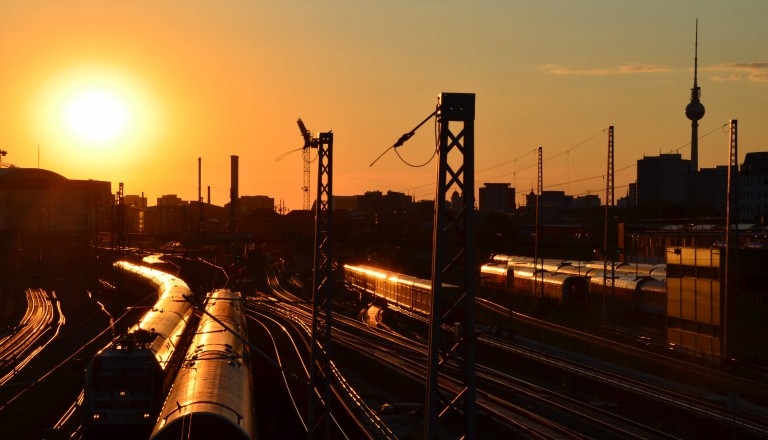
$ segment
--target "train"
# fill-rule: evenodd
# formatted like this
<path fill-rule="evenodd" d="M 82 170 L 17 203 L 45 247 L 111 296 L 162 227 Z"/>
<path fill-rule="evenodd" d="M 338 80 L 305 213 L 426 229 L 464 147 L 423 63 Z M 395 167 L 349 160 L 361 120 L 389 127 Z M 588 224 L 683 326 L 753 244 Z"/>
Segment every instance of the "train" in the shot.
<path fill-rule="evenodd" d="M 389 304 L 419 315 L 430 316 L 432 307 L 432 281 L 389 271 L 365 265 L 356 265 L 344 264 L 343 269 L 343 276 L 345 284 L 353 290 L 385 301 Z M 442 296 L 443 300 L 440 306 L 440 310 L 445 311 L 460 296 L 460 287 L 444 283 L 442 287 Z"/>
<path fill-rule="evenodd" d="M 205 304 L 205 310 L 176 378 L 163 406 L 150 438 L 154 440 L 177 439 L 198 439 L 219 438 L 245 440 L 254 438 L 253 387 L 248 349 L 242 336 L 247 332 L 242 299 L 239 294 L 228 289 L 218 289 L 208 294 Z"/>
<path fill-rule="evenodd" d="M 611 262 L 544 259 L 534 262 L 534 258 L 501 254 L 492 256 L 491 261 L 481 266 L 480 273 L 480 285 L 498 292 L 521 295 L 536 295 L 552 305 L 601 304 L 605 300 L 610 300 L 623 305 L 625 309 L 663 316 L 666 312 L 666 265 L 614 263 L 611 273 Z"/>
<path fill-rule="evenodd" d="M 534 257 L 518 256 L 503 254 L 493 254 L 490 262 L 506 266 L 535 268 L 554 273 L 566 273 L 581 276 L 592 276 L 598 271 L 606 270 L 606 272 L 611 270 L 611 262 L 603 261 L 590 261 L 547 259 L 542 259 L 534 263 Z M 651 264 L 620 262 L 613 262 L 613 270 L 616 275 L 621 276 L 627 275 L 646 276 L 662 281 L 666 280 L 666 264 Z"/>
<path fill-rule="evenodd" d="M 150 310 L 125 334 L 118 336 L 107 346 L 96 354 L 86 367 L 84 383 L 83 402 L 80 410 L 81 422 L 91 432 L 107 429 L 151 429 L 160 411 L 163 400 L 175 375 L 177 364 L 176 357 L 185 340 L 185 335 L 195 323 L 194 307 L 187 299 L 192 293 L 184 281 L 170 274 L 126 261 L 119 261 L 113 264 L 117 268 L 145 279 L 157 289 L 157 300 Z"/>
<path fill-rule="evenodd" d="M 559 273 L 535 268 L 531 265 L 525 264 L 507 266 L 506 264 L 492 262 L 481 266 L 479 285 L 503 292 L 535 294 L 539 298 L 552 305 L 579 303 L 587 301 L 589 290 L 589 279 L 583 276 L 572 275 L 567 273 Z"/>

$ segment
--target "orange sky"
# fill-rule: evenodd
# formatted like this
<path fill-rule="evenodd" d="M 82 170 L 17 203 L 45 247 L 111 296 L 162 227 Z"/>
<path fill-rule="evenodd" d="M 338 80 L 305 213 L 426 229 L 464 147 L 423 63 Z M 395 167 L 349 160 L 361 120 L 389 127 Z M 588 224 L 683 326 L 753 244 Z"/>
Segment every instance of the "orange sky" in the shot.
<path fill-rule="evenodd" d="M 334 194 L 349 195 L 371 190 L 399 190 L 424 198 L 432 198 L 435 164 L 416 169 L 405 165 L 389 152 L 372 168 L 370 162 L 432 111 L 440 91 L 476 93 L 476 182 L 510 182 L 521 192 L 535 186 L 535 147 L 544 146 L 544 189 L 603 194 L 607 139 L 602 130 L 615 125 L 617 197 L 625 194 L 625 185 L 634 179 L 636 159 L 678 149 L 685 159 L 689 157 L 690 122 L 683 116 L 692 83 L 694 22 L 699 18 L 699 83 L 706 112 L 700 126 L 700 166 L 709 168 L 727 161 L 728 132 L 718 129 L 732 119 L 739 119 L 739 160 L 749 151 L 768 151 L 768 58 L 766 54 L 768 1 L 742 1 L 726 7 L 719 1 L 582 2 L 538 1 L 309 2 L 249 1 L 4 1 L 0 10 L 0 148 L 9 152 L 3 161 L 31 168 L 39 165 L 73 179 L 91 179 L 124 182 L 126 194 L 145 193 L 151 206 L 162 194 L 177 194 L 188 201 L 197 197 L 197 157 L 203 157 L 203 187 L 211 186 L 213 204 L 227 203 L 230 155 L 240 155 L 240 195 L 268 195 L 294 209 L 301 209 L 302 164 L 299 152 L 277 162 L 276 157 L 303 144 L 295 121 L 300 116 L 312 131 L 334 131 Z M 94 88 L 108 91 L 120 101 L 128 117 L 123 132 L 109 141 L 96 142 L 74 135 L 65 115 L 74 97 Z M 427 161 L 433 148 L 433 126 L 429 122 L 399 152 L 413 164 Z"/>

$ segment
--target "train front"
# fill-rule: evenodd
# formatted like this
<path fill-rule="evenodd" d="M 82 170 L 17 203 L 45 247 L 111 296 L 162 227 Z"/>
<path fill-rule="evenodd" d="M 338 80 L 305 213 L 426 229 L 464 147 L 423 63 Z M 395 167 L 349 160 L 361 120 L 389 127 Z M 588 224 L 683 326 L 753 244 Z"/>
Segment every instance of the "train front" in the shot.
<path fill-rule="evenodd" d="M 155 355 L 146 345 L 151 337 L 151 332 L 134 332 L 114 342 L 95 356 L 89 364 L 86 371 L 84 399 L 81 412 L 84 424 L 93 429 L 101 427 L 145 427 L 152 423 L 159 412 L 163 396 L 163 370 L 156 360 Z"/>

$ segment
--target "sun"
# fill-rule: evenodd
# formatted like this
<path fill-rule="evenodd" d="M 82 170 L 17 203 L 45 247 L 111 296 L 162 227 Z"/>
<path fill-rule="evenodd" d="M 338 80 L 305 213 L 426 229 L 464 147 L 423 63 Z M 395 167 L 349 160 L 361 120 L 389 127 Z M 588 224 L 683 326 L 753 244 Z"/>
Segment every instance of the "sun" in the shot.
<path fill-rule="evenodd" d="M 130 122 L 130 116 L 128 106 L 116 93 L 106 89 L 87 89 L 74 94 L 64 108 L 64 114 L 65 124 L 72 134 L 84 141 L 100 143 L 116 140 L 125 134 Z"/>

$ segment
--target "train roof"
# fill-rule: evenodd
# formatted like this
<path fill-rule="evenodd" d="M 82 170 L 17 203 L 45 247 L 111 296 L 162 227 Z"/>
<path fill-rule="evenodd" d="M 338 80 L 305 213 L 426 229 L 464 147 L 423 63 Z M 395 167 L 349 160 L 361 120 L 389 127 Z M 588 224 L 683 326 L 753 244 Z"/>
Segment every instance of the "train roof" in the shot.
<path fill-rule="evenodd" d="M 395 283 L 410 285 L 431 289 L 432 283 L 432 279 L 424 279 L 413 276 L 385 270 L 371 266 L 365 265 L 356 265 L 344 264 L 345 270 L 350 270 L 354 272 L 366 274 L 366 275 L 388 280 Z M 443 287 L 452 288 L 457 288 L 457 286 L 445 283 L 443 283 Z"/>
<path fill-rule="evenodd" d="M 495 263 L 488 263 L 481 266 L 481 273 L 505 274 L 509 271 L 509 267 L 505 264 Z"/>

